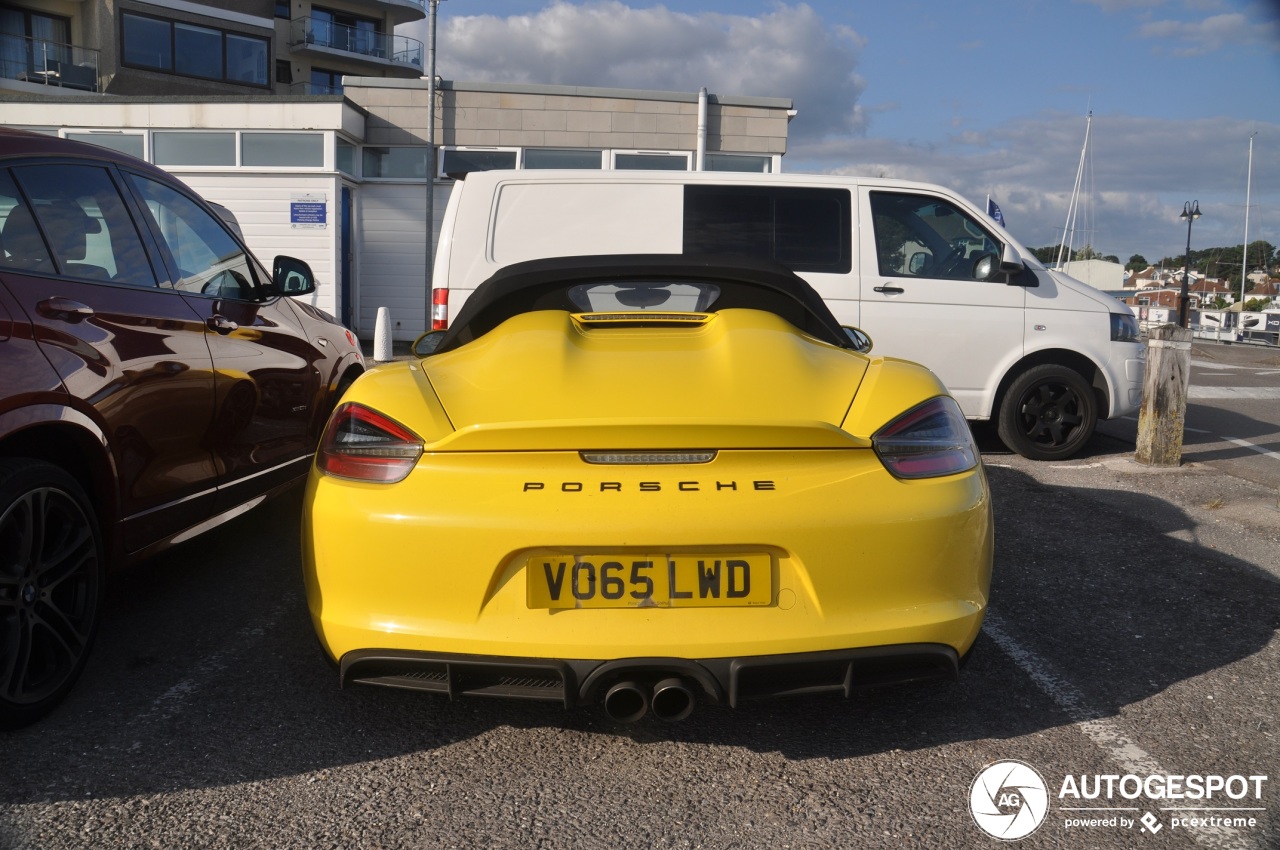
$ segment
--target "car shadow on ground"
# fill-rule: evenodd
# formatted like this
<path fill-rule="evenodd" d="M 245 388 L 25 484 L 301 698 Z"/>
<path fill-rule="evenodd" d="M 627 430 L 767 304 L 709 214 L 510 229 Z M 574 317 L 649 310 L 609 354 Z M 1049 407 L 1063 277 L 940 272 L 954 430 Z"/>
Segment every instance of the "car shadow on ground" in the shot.
<path fill-rule="evenodd" d="M 136 796 L 294 776 L 323 776 L 328 769 L 443 751 L 456 743 L 515 729 L 535 743 L 541 758 L 570 764 L 581 750 L 682 741 L 782 755 L 786 759 L 841 759 L 962 742 L 1014 738 L 1072 722 L 990 638 L 980 636 L 972 662 L 956 682 L 868 691 L 847 700 L 826 696 L 747 703 L 737 710 L 703 705 L 684 723 L 617 724 L 596 708 L 566 710 L 558 705 L 473 698 L 453 702 L 431 695 L 366 687 L 338 688 L 336 674 L 322 661 L 305 607 L 300 575 L 297 498 L 289 496 L 117 578 L 111 594 L 102 637 L 86 676 L 66 704 L 43 724 L 3 736 L 6 767 L 0 779 L 0 805 Z M 991 605 L 1009 634 L 1078 689 L 1091 710 L 1104 717 L 1187 680 L 1249 658 L 1267 645 L 1280 625 L 1280 583 L 1254 566 L 1194 542 L 1195 522 L 1175 505 L 1151 495 L 1045 485 L 1013 468 L 991 468 L 998 541 Z"/>

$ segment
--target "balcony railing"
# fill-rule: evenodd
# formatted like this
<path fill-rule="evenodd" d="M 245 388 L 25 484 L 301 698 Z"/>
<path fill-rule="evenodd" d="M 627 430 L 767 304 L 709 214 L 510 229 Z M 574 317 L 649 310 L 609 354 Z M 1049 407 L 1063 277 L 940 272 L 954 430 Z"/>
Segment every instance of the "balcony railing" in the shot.
<path fill-rule="evenodd" d="M 317 83 L 304 81 L 291 84 L 290 89 L 290 94 L 297 95 L 326 95 L 341 94 L 343 90 L 340 85 L 325 85 Z"/>
<path fill-rule="evenodd" d="M 99 50 L 17 35 L 0 33 L 0 78 L 10 79 L 51 86 L 94 92 L 99 91 Z"/>
<path fill-rule="evenodd" d="M 423 44 L 416 39 L 333 23 L 327 20 L 305 17 L 291 21 L 291 46 L 313 46 L 326 48 L 376 60 L 388 61 L 395 64 L 410 65 L 421 68 L 423 59 Z"/>

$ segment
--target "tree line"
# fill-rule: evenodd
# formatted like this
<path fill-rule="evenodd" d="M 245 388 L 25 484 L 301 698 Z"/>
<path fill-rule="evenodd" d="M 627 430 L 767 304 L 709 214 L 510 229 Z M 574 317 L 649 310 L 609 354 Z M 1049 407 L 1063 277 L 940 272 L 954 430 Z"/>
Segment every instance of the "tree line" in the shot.
<path fill-rule="evenodd" d="M 1239 283 L 1242 266 L 1243 244 L 1231 246 L 1217 247 L 1191 251 L 1189 257 L 1190 269 L 1204 276 Z M 1259 269 L 1274 270 L 1280 263 L 1280 249 L 1268 241 L 1258 240 L 1248 244 L 1249 272 Z M 1187 263 L 1187 257 L 1182 255 L 1167 257 L 1152 263 L 1140 254 L 1133 254 L 1125 265 L 1126 270 L 1141 271 L 1152 265 L 1171 270 L 1182 269 Z M 1071 260 L 1099 259 L 1116 263 L 1122 262 L 1116 255 L 1103 255 L 1089 246 L 1071 252 Z M 1036 258 L 1047 265 L 1055 264 L 1062 246 L 1053 245 L 1031 249 Z M 1244 288 L 1246 292 L 1251 291 L 1255 283 L 1249 280 Z"/>

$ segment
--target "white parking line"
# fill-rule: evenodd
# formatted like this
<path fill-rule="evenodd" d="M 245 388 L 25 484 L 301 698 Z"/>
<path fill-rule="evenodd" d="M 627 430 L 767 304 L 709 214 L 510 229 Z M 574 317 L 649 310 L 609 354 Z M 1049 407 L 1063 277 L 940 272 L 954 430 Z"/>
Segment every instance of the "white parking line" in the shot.
<path fill-rule="evenodd" d="M 231 660 L 252 648 L 268 632 L 273 630 L 283 616 L 287 606 L 281 604 L 268 613 L 266 617 L 240 630 L 226 648 L 199 661 L 191 667 L 190 675 L 172 686 L 153 701 L 149 709 L 137 715 L 130 721 L 129 726 L 134 727 L 144 724 L 150 725 L 171 719 L 185 710 L 192 696 L 212 678 L 227 668 Z"/>
<path fill-rule="evenodd" d="M 1222 437 L 1221 439 L 1252 450 L 1261 454 L 1275 459 L 1280 461 L 1280 453 L 1275 452 L 1262 447 L 1245 440 L 1229 437 Z"/>
<path fill-rule="evenodd" d="M 1168 775 L 1160 763 L 1142 748 L 1128 732 L 1119 717 L 1107 717 L 1089 704 L 1087 697 L 1049 662 L 1024 646 L 1012 636 L 1003 618 L 988 609 L 982 629 L 1014 662 L 1072 721 L 1100 750 L 1126 773 L 1138 775 Z M 1244 837 L 1234 829 L 1224 826 L 1200 828 L 1186 831 L 1199 845 L 1211 848 L 1235 848 L 1245 846 Z"/>
<path fill-rule="evenodd" d="M 1267 400 L 1280 399 L 1280 387 L 1208 387 L 1193 385 L 1188 388 L 1188 399 L 1205 400 L 1236 399 L 1260 399 Z"/>

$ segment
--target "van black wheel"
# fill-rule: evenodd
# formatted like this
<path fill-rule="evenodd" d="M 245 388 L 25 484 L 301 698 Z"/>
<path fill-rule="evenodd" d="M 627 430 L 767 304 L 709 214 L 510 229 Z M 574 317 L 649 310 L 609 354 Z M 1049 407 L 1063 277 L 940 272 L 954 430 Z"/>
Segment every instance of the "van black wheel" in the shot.
<path fill-rule="evenodd" d="M 97 627 L 102 600 L 104 555 L 98 524 L 83 489 L 67 472 L 47 462 L 20 460 L 0 460 L 0 728 L 13 729 L 32 723 L 51 711 L 68 693 L 85 666 Z"/>
<path fill-rule="evenodd" d="M 1080 451 L 1093 433 L 1097 422 L 1097 400 L 1093 390 L 1080 374 L 1067 367 L 1051 364 L 1032 367 L 1015 380 L 1004 397 L 998 416 L 998 434 L 1006 446 L 1022 456 L 1036 460 L 1060 460 L 1068 458 Z"/>

